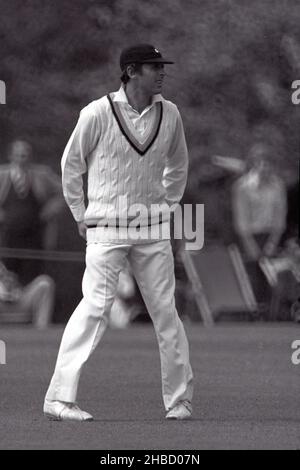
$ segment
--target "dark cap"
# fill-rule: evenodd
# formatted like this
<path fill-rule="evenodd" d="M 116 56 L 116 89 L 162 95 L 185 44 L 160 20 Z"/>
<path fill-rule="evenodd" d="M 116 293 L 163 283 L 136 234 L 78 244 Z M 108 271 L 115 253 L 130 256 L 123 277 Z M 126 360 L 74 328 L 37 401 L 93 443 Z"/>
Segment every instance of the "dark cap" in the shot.
<path fill-rule="evenodd" d="M 164 58 L 159 50 L 153 46 L 148 44 L 139 44 L 125 49 L 121 52 L 120 59 L 120 66 L 122 71 L 128 65 L 134 63 L 138 63 L 142 64 L 147 63 L 154 63 L 173 64 L 174 62 Z"/>

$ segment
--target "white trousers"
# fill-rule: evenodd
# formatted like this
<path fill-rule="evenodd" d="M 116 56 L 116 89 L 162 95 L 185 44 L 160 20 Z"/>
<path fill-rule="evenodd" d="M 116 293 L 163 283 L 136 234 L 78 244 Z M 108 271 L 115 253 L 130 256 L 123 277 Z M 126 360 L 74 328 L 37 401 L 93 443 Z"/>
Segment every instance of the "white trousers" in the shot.
<path fill-rule="evenodd" d="M 110 311 L 118 285 L 119 272 L 124 268 L 127 257 L 131 265 L 132 270 L 154 325 L 160 352 L 163 397 L 165 408 L 168 410 L 181 400 L 187 400 L 191 401 L 193 392 L 193 375 L 189 360 L 189 352 L 188 343 L 182 323 L 176 310 L 174 297 L 175 285 L 174 266 L 171 245 L 169 239 L 145 244 L 130 244 L 92 243 L 87 246 L 86 259 L 86 268 L 83 278 L 83 298 L 75 310 L 66 327 L 62 339 L 54 373 L 45 399 L 72 402 L 76 401 L 78 385 L 82 367 L 99 342 L 106 328 Z"/>

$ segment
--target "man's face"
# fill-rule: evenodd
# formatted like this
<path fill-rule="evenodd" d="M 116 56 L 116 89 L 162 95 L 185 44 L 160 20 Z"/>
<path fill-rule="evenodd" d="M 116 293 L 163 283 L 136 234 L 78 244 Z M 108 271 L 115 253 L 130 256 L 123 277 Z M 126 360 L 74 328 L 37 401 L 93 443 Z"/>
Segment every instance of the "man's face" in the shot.
<path fill-rule="evenodd" d="M 156 94 L 161 93 L 164 77 L 165 75 L 164 64 L 158 63 L 156 64 L 143 64 L 140 72 L 136 76 L 139 84 L 139 88 L 147 94 L 152 95 Z"/>
<path fill-rule="evenodd" d="M 17 141 L 12 144 L 11 149 L 9 155 L 9 160 L 16 165 L 24 167 L 25 166 L 29 163 L 31 156 L 31 145 L 24 141 Z"/>

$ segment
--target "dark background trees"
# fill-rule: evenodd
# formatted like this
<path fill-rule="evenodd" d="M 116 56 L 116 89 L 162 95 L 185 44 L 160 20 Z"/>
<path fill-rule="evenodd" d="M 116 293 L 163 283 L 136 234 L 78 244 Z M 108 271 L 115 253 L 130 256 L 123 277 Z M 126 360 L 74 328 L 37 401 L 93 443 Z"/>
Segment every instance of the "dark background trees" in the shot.
<path fill-rule="evenodd" d="M 264 140 L 272 145 L 279 169 L 289 186 L 296 182 L 297 176 L 299 145 L 299 110 L 291 101 L 291 82 L 300 78 L 300 53 L 298 25 L 300 18 L 300 6 L 297 0 L 165 0 L 0 0 L 0 77 L 7 84 L 7 104 L 0 107 L 0 149 L 1 161 L 5 160 L 6 145 L 15 136 L 27 137 L 34 145 L 36 161 L 49 164 L 58 173 L 62 152 L 80 111 L 88 102 L 118 87 L 120 74 L 118 62 L 119 53 L 123 46 L 137 41 L 153 43 L 177 62 L 174 66 L 169 66 L 164 95 L 177 103 L 183 116 L 190 154 L 190 176 L 185 200 L 205 203 L 208 208 L 219 208 L 219 213 L 207 212 L 206 229 L 221 237 L 228 223 L 224 198 L 224 174 L 210 164 L 210 156 L 217 153 L 244 158 L 250 145 L 256 140 Z"/>

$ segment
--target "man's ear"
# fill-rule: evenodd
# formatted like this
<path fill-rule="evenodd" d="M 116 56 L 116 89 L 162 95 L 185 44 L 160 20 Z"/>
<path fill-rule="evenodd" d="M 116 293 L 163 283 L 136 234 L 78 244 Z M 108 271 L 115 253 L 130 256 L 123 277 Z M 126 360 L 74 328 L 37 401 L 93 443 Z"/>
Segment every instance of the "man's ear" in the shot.
<path fill-rule="evenodd" d="M 126 67 L 127 74 L 130 78 L 134 78 L 136 75 L 136 70 L 134 64 L 131 64 Z"/>

